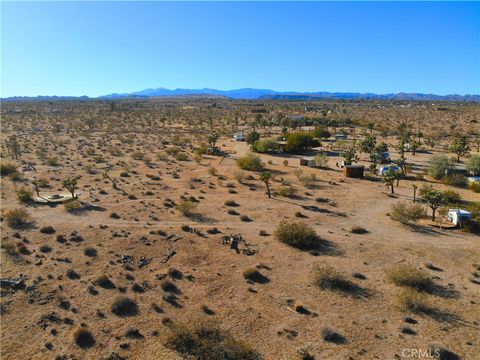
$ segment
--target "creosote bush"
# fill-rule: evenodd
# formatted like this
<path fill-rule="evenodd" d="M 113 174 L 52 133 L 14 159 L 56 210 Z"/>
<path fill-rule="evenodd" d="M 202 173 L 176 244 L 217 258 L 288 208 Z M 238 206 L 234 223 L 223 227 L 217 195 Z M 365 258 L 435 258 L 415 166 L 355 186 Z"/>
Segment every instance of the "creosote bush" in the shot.
<path fill-rule="evenodd" d="M 263 167 L 262 164 L 260 157 L 252 153 L 249 153 L 244 156 L 240 157 L 236 162 L 238 167 L 239 167 L 244 170 L 253 171 L 261 171 Z"/>
<path fill-rule="evenodd" d="M 308 225 L 302 222 L 297 222 L 293 221 L 283 220 L 277 227 L 274 233 L 276 239 L 286 244 L 296 248 L 303 249 L 312 249 L 316 247 L 319 243 L 320 239 L 317 235 L 314 229 Z"/>
<path fill-rule="evenodd" d="M 407 224 L 411 222 L 415 222 L 423 217 L 425 210 L 421 205 L 417 204 L 412 204 L 405 202 L 396 202 L 392 207 L 391 217 L 393 220 L 401 222 L 403 224 Z"/>
<path fill-rule="evenodd" d="M 86 349 L 90 348 L 94 346 L 96 342 L 94 337 L 91 332 L 87 329 L 83 327 L 77 327 L 72 333 L 72 338 L 75 343 L 82 349 Z"/>
<path fill-rule="evenodd" d="M 198 205 L 197 203 L 190 200 L 188 200 L 182 199 L 177 206 L 177 208 L 184 216 L 189 217 L 195 215 L 195 211 Z"/>
<path fill-rule="evenodd" d="M 32 198 L 33 194 L 30 190 L 26 189 L 23 187 L 22 187 L 18 190 L 17 195 L 17 197 L 20 202 L 24 202 L 25 203 L 32 201 Z"/>
<path fill-rule="evenodd" d="M 421 291 L 425 291 L 430 289 L 434 285 L 430 277 L 426 272 L 415 267 L 411 265 L 401 265 L 394 269 L 389 272 L 388 275 L 389 280 L 397 286 L 408 287 Z"/>

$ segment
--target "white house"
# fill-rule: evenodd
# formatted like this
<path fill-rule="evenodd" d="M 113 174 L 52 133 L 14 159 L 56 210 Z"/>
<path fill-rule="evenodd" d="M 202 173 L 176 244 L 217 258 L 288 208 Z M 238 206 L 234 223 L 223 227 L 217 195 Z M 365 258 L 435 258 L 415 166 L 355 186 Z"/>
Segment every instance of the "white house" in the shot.
<path fill-rule="evenodd" d="M 449 221 L 456 225 L 461 225 L 462 221 L 466 220 L 470 220 L 472 218 L 472 214 L 468 211 L 460 209 L 450 209 L 448 210 L 448 214 L 447 216 Z"/>

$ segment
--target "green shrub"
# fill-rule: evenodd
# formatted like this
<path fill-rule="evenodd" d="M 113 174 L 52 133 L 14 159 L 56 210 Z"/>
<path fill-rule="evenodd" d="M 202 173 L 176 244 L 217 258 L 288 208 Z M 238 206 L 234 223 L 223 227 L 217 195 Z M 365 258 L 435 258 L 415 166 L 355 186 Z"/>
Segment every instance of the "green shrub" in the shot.
<path fill-rule="evenodd" d="M 471 155 L 471 156 L 466 163 L 466 168 L 475 176 L 480 176 L 480 155 Z"/>
<path fill-rule="evenodd" d="M 461 202 L 461 196 L 459 193 L 452 190 L 446 190 L 442 192 L 445 198 L 448 203 L 457 204 Z"/>
<path fill-rule="evenodd" d="M 315 155 L 315 165 L 319 167 L 326 167 L 328 164 L 328 157 L 327 155 L 322 153 L 319 153 Z"/>
<path fill-rule="evenodd" d="M 313 135 L 309 133 L 303 132 L 296 132 L 287 134 L 286 139 L 287 137 L 287 143 L 284 149 L 288 152 L 295 153 L 302 153 L 309 149 L 320 145 L 319 141 L 315 139 Z"/>
<path fill-rule="evenodd" d="M 444 177 L 443 180 L 445 184 L 457 187 L 462 187 L 460 188 L 466 187 L 467 183 L 467 180 L 465 176 L 461 174 L 457 174 L 453 173 L 455 174 L 450 174 Z"/>
<path fill-rule="evenodd" d="M 278 195 L 289 198 L 294 197 L 297 191 L 294 187 L 290 186 L 280 186 L 276 191 Z"/>
<path fill-rule="evenodd" d="M 26 189 L 23 187 L 22 187 L 18 190 L 17 195 L 17 197 L 20 202 L 24 202 L 24 203 L 32 201 L 32 198 L 33 194 L 30 190 Z"/>
<path fill-rule="evenodd" d="M 49 157 L 47 160 L 47 164 L 50 166 L 58 166 L 59 164 L 59 162 L 58 157 L 52 156 L 54 157 Z"/>
<path fill-rule="evenodd" d="M 252 153 L 249 153 L 244 156 L 239 158 L 236 162 L 239 167 L 244 170 L 253 171 L 261 171 L 263 167 L 262 164 L 260 157 Z"/>
<path fill-rule="evenodd" d="M 422 218 L 425 212 L 423 207 L 418 204 L 410 204 L 406 202 L 396 202 L 392 207 L 391 217 L 393 220 L 401 222 L 403 224 L 407 224 L 411 222 L 415 222 L 421 218 Z"/>
<path fill-rule="evenodd" d="M 317 247 L 321 239 L 316 234 L 315 230 L 308 225 L 302 222 L 296 222 L 294 221 L 282 220 L 274 232 L 275 238 L 281 242 L 296 248 L 303 249 L 312 249 Z"/>
<path fill-rule="evenodd" d="M 480 183 L 479 181 L 475 181 L 470 184 L 470 190 L 471 190 L 477 193 L 480 193 Z"/>
<path fill-rule="evenodd" d="M 331 266 L 322 266 L 316 265 L 313 270 L 313 283 L 320 288 L 326 290 L 347 290 L 351 286 L 351 282 L 342 274 L 337 271 Z"/>
<path fill-rule="evenodd" d="M 446 171 L 451 167 L 450 162 L 450 161 L 446 155 L 434 155 L 431 160 L 428 171 L 428 174 L 435 179 L 442 179 L 446 176 Z"/>
<path fill-rule="evenodd" d="M 389 272 L 388 275 L 389 280 L 397 286 L 408 287 L 415 289 L 419 291 L 425 291 L 431 289 L 433 284 L 432 280 L 426 272 L 415 267 L 411 265 L 401 265 L 394 269 Z"/>
<path fill-rule="evenodd" d="M 12 209 L 4 211 L 3 216 L 4 220 L 9 227 L 14 228 L 20 228 L 26 226 L 31 220 L 31 219 L 28 213 L 25 209 L 19 208 L 15 208 L 17 209 Z"/>
<path fill-rule="evenodd" d="M 175 157 L 176 160 L 179 161 L 188 161 L 188 159 L 189 159 L 187 154 L 183 152 L 178 152 Z"/>
<path fill-rule="evenodd" d="M 260 153 L 274 152 L 273 151 L 277 150 L 278 146 L 278 144 L 276 140 L 271 138 L 267 138 L 267 139 L 258 140 L 251 145 L 251 147 L 252 151 Z"/>

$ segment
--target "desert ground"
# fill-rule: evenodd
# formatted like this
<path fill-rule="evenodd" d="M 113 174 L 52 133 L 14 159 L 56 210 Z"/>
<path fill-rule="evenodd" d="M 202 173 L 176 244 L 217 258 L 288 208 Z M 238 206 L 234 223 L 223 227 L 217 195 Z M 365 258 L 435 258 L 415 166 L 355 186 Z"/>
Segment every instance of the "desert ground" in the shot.
<path fill-rule="evenodd" d="M 433 227 L 423 220 L 407 225 L 391 219 L 392 206 L 399 202 L 413 203 L 413 186 L 432 185 L 435 189 L 456 191 L 464 208 L 480 202 L 480 195 L 467 187 L 455 187 L 427 175 L 430 159 L 438 154 L 456 157 L 447 148 L 455 131 L 478 137 L 480 107 L 476 104 L 385 103 L 379 102 L 254 102 L 219 99 L 183 98 L 159 100 L 8 102 L 2 104 L 2 163 L 16 166 L 15 176 L 2 176 L 1 349 L 2 359 L 206 359 L 210 357 L 181 352 L 172 345 L 176 327 L 207 323 L 225 337 L 225 341 L 246 348 L 246 355 L 224 359 L 409 359 L 413 349 L 440 349 L 442 359 L 477 359 L 480 352 L 480 236 L 457 228 Z M 426 145 L 414 155 L 407 151 L 406 162 L 414 170 L 397 184 L 392 195 L 380 176 L 372 174 L 362 179 L 346 178 L 339 165 L 345 144 L 330 138 L 319 141 L 330 151 L 323 167 L 300 167 L 301 154 L 274 152 L 256 154 L 271 175 L 271 199 L 258 171 L 241 170 L 236 161 L 251 152 L 249 144 L 231 139 L 234 133 L 251 131 L 255 125 L 262 137 L 281 135 L 279 123 L 287 114 L 321 116 L 333 133 L 343 128 L 361 139 L 370 131 L 389 145 L 391 157 L 397 159 L 398 123 L 408 121 L 412 128 L 436 139 L 434 148 Z M 275 233 L 281 221 L 300 222 L 314 229 L 319 247 L 305 250 L 279 241 Z M 19 200 L 20 189 L 36 195 L 32 181 L 40 179 L 39 196 L 69 192 L 61 183 L 75 178 L 77 200 L 61 204 Z M 390 273 L 405 265 L 427 274 L 433 286 L 418 292 L 393 282 Z M 334 269 L 344 287 L 317 286 L 314 274 L 316 268 Z M 28 217 L 24 224 L 9 226 L 4 216 L 12 209 L 25 209 Z M 220 134 L 215 144 L 223 156 L 198 152 L 213 132 Z M 424 305 L 404 308 L 408 289 L 418 293 Z M 120 300 L 130 299 L 130 307 L 118 310 L 114 304 Z M 296 190 L 291 196 L 282 196 L 279 192 L 284 186 Z M 241 235 L 237 250 L 229 235 Z M 479 153 L 472 141 L 471 152 L 460 161 Z M 19 157 L 11 150 L 12 138 L 19 148 Z M 360 153 L 359 163 L 368 164 L 368 156 Z M 427 212 L 425 219 L 431 218 L 431 208 L 420 202 Z M 446 220 L 440 208 L 438 219 Z M 19 281 L 14 285 L 3 280 Z"/>

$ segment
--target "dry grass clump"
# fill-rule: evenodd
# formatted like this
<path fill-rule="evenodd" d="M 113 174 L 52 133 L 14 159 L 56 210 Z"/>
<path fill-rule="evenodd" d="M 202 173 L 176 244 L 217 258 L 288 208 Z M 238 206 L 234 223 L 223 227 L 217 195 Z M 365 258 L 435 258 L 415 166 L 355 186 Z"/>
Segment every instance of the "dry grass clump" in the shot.
<path fill-rule="evenodd" d="M 397 298 L 399 304 L 402 309 L 408 311 L 415 313 L 424 313 L 431 306 L 427 303 L 427 299 L 424 294 L 420 293 L 414 289 L 406 289 L 400 293 Z"/>
<path fill-rule="evenodd" d="M 15 209 L 11 209 L 4 211 L 3 216 L 3 218 L 7 225 L 12 228 L 20 228 L 25 226 L 28 225 L 31 220 L 30 216 L 26 210 L 21 208 L 17 208 Z"/>
<path fill-rule="evenodd" d="M 122 296 L 118 296 L 114 301 L 111 306 L 111 312 L 118 316 L 122 317 L 133 316 L 137 315 L 139 311 L 137 303 L 133 300 L 129 298 Z"/>
<path fill-rule="evenodd" d="M 15 165 L 10 163 L 3 163 L 1 164 L 0 165 L 0 176 L 9 176 L 9 175 L 17 173 L 18 171 Z"/>
<path fill-rule="evenodd" d="M 102 275 L 98 277 L 94 282 L 95 285 L 105 289 L 113 289 L 116 287 L 115 285 L 110 278 L 105 275 Z"/>
<path fill-rule="evenodd" d="M 319 243 L 320 239 L 317 235 L 313 228 L 306 224 L 302 222 L 297 222 L 293 221 L 283 220 L 277 227 L 274 233 L 276 239 L 286 244 L 296 248 L 303 249 L 312 249 L 317 247 Z"/>
<path fill-rule="evenodd" d="M 87 349 L 92 347 L 94 346 L 96 342 L 94 337 L 91 332 L 87 329 L 83 327 L 79 327 L 74 330 L 73 330 L 71 335 L 73 340 L 79 347 L 83 349 Z"/>
<path fill-rule="evenodd" d="M 321 266 L 317 265 L 313 271 L 313 280 L 314 284 L 322 289 L 335 290 L 341 290 L 348 289 L 351 283 L 344 275 L 340 273 L 331 266 Z"/>
<path fill-rule="evenodd" d="M 358 234 L 365 234 L 369 232 L 364 228 L 359 226 L 358 226 L 353 226 L 350 231 L 351 233 Z"/>
<path fill-rule="evenodd" d="M 394 269 L 389 272 L 388 275 L 389 280 L 397 286 L 408 287 L 421 291 L 426 291 L 432 288 L 433 284 L 432 280 L 426 272 L 415 267 L 411 265 L 401 265 Z"/>
<path fill-rule="evenodd" d="M 177 352 L 183 357 L 193 358 L 199 360 L 257 360 L 261 359 L 260 355 L 245 344 L 235 339 L 225 332 L 219 329 L 215 324 L 208 322 L 193 322 L 185 325 L 168 323 L 169 330 L 164 337 L 164 345 L 168 348 Z"/>

